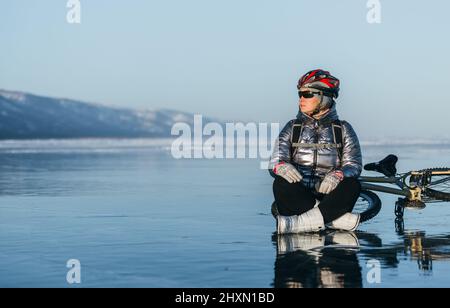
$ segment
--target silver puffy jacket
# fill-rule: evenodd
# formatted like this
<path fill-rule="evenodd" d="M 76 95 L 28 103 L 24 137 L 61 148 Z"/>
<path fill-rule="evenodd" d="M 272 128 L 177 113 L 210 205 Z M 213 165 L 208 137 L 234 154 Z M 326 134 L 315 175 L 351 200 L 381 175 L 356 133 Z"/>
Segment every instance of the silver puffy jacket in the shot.
<path fill-rule="evenodd" d="M 299 141 L 299 147 L 293 147 L 292 135 L 293 131 L 294 120 L 289 121 L 283 129 L 275 143 L 274 151 L 272 155 L 269 170 L 272 176 L 276 176 L 273 172 L 273 167 L 280 162 L 284 161 L 293 164 L 303 176 L 303 183 L 314 190 L 328 172 L 339 169 L 343 171 L 345 177 L 359 177 L 362 170 L 362 157 L 359 142 L 356 134 L 351 125 L 345 121 L 341 121 L 343 142 L 342 159 L 342 163 L 339 157 L 339 150 L 335 147 L 334 132 L 332 125 L 334 121 L 338 120 L 338 116 L 334 106 L 328 113 L 318 120 L 299 112 L 297 118 L 301 120 L 302 125 L 302 129 Z M 316 147 L 315 144 L 322 144 Z"/>

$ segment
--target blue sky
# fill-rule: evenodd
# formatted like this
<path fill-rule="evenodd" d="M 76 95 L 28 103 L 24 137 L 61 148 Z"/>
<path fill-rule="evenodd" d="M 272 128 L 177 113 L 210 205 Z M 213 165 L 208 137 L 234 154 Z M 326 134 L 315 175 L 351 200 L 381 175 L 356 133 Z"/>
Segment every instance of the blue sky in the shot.
<path fill-rule="evenodd" d="M 367 0 L 272 1 L 260 0 L 236 1 L 177 0 L 159 1 L 133 0 L 129 1 L 81 0 L 82 16 L 80 26 L 66 23 L 66 0 L 3 0 L 0 4 L 0 88 L 25 91 L 43 95 L 71 98 L 117 106 L 137 108 L 171 108 L 231 120 L 279 122 L 283 124 L 297 114 L 296 81 L 302 73 L 315 68 L 326 68 L 342 80 L 342 90 L 338 102 L 338 113 L 352 124 L 362 139 L 393 136 L 405 138 L 444 138 L 449 136 L 450 94 L 445 92 L 450 83 L 450 42 L 448 38 L 450 2 L 442 0 L 427 1 L 382 0 L 382 24 L 367 24 Z"/>

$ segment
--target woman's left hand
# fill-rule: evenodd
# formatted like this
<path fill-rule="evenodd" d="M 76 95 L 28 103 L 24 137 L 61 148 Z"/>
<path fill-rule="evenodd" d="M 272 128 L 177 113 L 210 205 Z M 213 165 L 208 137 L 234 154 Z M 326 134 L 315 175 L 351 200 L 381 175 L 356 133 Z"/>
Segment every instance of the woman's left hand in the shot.
<path fill-rule="evenodd" d="M 336 188 L 340 182 L 344 179 L 344 175 L 342 171 L 340 170 L 336 170 L 327 174 L 324 178 L 322 182 L 319 187 L 318 192 L 324 194 L 328 194 Z"/>

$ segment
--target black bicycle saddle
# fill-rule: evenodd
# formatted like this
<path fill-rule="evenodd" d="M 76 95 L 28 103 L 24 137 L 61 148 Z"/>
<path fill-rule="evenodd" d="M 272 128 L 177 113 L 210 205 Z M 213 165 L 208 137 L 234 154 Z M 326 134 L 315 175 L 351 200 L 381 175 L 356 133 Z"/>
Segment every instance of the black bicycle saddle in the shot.
<path fill-rule="evenodd" d="M 382 160 L 376 163 L 371 163 L 367 164 L 364 166 L 364 170 L 370 171 L 374 171 L 379 172 L 383 174 L 388 177 L 395 176 L 397 172 L 396 166 L 397 160 L 398 162 L 398 157 L 392 154 L 390 154 Z"/>

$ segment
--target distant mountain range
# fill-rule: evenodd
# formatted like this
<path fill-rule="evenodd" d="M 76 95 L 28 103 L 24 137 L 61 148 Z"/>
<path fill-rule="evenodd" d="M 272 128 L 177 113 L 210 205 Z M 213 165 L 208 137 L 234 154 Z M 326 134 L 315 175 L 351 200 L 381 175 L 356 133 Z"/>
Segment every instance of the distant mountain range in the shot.
<path fill-rule="evenodd" d="M 170 137 L 173 123 L 184 122 L 192 126 L 194 118 L 193 114 L 165 109 L 153 111 L 149 110 L 136 110 L 124 108 L 116 108 L 68 99 L 52 98 L 20 92 L 0 90 L 0 139 L 25 139 L 68 138 L 126 138 L 149 137 Z"/>

